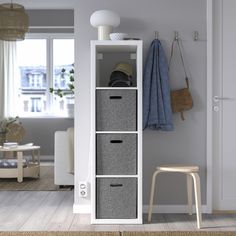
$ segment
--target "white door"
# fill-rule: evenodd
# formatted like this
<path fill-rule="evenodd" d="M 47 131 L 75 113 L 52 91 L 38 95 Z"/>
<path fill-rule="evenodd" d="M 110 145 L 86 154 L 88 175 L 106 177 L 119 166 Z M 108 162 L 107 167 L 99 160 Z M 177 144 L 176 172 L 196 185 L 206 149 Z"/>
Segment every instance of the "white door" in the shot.
<path fill-rule="evenodd" d="M 213 181 L 214 185 L 213 204 L 213 210 L 236 210 L 236 24 L 236 0 L 221 0 L 217 2 L 217 13 L 215 19 L 216 26 L 215 43 L 215 53 L 214 57 L 215 63 L 213 83 L 213 129 L 213 168 L 214 172 Z"/>

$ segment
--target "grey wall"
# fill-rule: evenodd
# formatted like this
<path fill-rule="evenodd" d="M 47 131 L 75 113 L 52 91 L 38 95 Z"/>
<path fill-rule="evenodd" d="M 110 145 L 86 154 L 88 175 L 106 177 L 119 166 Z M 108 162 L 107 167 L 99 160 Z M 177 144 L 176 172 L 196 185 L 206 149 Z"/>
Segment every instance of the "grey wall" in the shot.
<path fill-rule="evenodd" d="M 41 152 L 40 150 L 41 155 L 47 156 L 51 156 L 54 155 L 54 135 L 56 131 L 61 131 L 65 130 L 69 127 L 73 127 L 74 125 L 74 120 L 70 118 L 21 118 L 20 120 L 22 123 L 26 131 L 26 134 L 24 138 L 23 143 L 29 143 L 33 142 L 36 146 L 37 145 L 41 146 Z"/>
<path fill-rule="evenodd" d="M 30 26 L 60 26 L 58 27 L 67 26 L 73 26 L 74 24 L 74 10 L 72 9 L 68 9 L 64 10 L 60 9 L 47 9 L 49 10 L 43 9 L 36 9 L 38 10 L 32 9 L 26 11 L 29 17 Z"/>
<path fill-rule="evenodd" d="M 149 46 L 154 37 L 154 31 L 158 30 L 160 39 L 169 57 L 171 42 L 174 36 L 173 31 L 178 30 L 183 41 L 184 49 L 191 79 L 190 84 L 192 94 L 194 102 L 194 108 L 190 111 L 185 113 L 186 120 L 182 121 L 178 113 L 174 115 L 175 132 L 144 131 L 143 138 L 143 173 L 144 177 L 143 182 L 144 204 L 148 204 L 151 176 L 157 165 L 164 164 L 195 164 L 200 166 L 200 174 L 202 186 L 202 190 L 203 204 L 206 203 L 206 0 L 150 0 L 146 1 L 140 0 L 119 1 L 113 0 L 86 0 L 88 1 L 78 0 L 78 28 L 77 30 L 79 37 L 77 44 L 77 53 L 79 76 L 76 86 L 76 110 L 80 115 L 75 119 L 76 133 L 76 166 L 77 170 L 76 182 L 78 186 L 78 180 L 85 180 L 89 177 L 88 170 L 90 169 L 89 162 L 89 156 L 90 146 L 89 146 L 90 114 L 90 40 L 97 39 L 97 30 L 91 26 L 89 22 L 90 16 L 95 10 L 104 9 L 108 9 L 113 10 L 121 16 L 121 25 L 114 31 L 128 33 L 130 37 L 138 37 L 142 39 L 144 43 L 144 62 L 146 57 Z M 163 174 L 158 181 L 159 194 L 158 195 L 158 203 L 165 204 L 185 204 L 186 200 L 186 186 L 184 176 L 180 176 L 175 174 Z M 177 63 L 171 72 L 171 88 L 179 88 L 184 86 L 184 77 L 182 69 Z M 79 199 L 75 191 L 75 204 L 89 204 L 90 199 Z M 199 30 L 200 38 L 199 42 L 194 42 L 192 36 L 194 30 Z"/>
<path fill-rule="evenodd" d="M 29 9 L 28 8 L 27 13 L 29 17 L 30 27 L 31 27 L 29 31 L 31 33 L 73 33 L 73 28 L 69 28 L 74 26 L 74 10 L 72 9 L 56 9 Z M 46 27 L 50 26 L 50 28 Z"/>

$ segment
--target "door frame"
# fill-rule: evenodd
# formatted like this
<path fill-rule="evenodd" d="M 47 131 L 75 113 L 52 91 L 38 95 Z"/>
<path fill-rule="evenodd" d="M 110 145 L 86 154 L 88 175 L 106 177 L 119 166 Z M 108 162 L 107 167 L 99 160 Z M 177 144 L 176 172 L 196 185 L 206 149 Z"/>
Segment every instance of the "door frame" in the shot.
<path fill-rule="evenodd" d="M 223 134 L 222 121 L 223 123 L 222 103 L 217 104 L 212 101 L 212 106 L 207 108 L 212 114 L 212 138 L 211 136 L 212 144 L 212 163 L 213 167 L 212 176 L 212 209 L 218 211 L 231 211 L 231 206 L 224 203 L 223 195 L 222 186 L 222 178 L 221 180 L 223 174 L 220 169 L 223 158 L 223 150 L 221 144 L 223 140 Z M 224 48 L 223 41 L 224 43 L 223 35 L 224 31 L 223 27 L 224 21 L 224 0 L 213 0 L 213 26 L 212 24 L 213 33 L 212 48 L 213 52 L 212 57 L 213 65 L 211 69 L 212 71 L 212 77 L 214 77 L 214 84 L 212 79 L 210 84 L 207 88 L 207 92 L 211 90 L 212 97 L 207 98 L 213 100 L 213 96 L 217 95 L 223 97 L 222 91 L 223 86 L 222 85 L 224 68 L 223 67 L 224 60 L 223 55 L 224 55 L 223 48 Z M 218 115 L 212 109 L 213 105 L 218 105 L 220 108 Z M 207 148 L 210 148 L 209 143 L 207 143 Z"/>
<path fill-rule="evenodd" d="M 213 0 L 207 0 L 207 102 L 207 118 L 206 141 L 206 150 L 207 176 L 206 209 L 206 213 L 212 213 L 213 199 L 213 167 L 212 169 L 213 163 L 213 113 L 212 109 L 213 103 L 212 99 L 213 95 Z"/>

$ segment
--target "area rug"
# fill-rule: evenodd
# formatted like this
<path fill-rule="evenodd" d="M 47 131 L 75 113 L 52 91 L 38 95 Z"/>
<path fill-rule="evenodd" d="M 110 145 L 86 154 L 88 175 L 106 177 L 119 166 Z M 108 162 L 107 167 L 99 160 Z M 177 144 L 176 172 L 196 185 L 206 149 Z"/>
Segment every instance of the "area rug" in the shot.
<path fill-rule="evenodd" d="M 57 232 L 53 231 L 51 232 L 0 232 L 0 236 L 235 236 L 236 232 L 224 232 L 200 231 L 186 231 L 180 232 L 182 231 L 166 232 L 74 232 Z"/>
<path fill-rule="evenodd" d="M 71 186 L 67 187 L 59 188 L 59 186 L 55 185 L 54 184 L 54 167 L 52 166 L 40 166 L 40 178 L 34 179 L 36 178 L 24 178 L 22 183 L 18 183 L 16 178 L 9 178 L 3 179 L 5 178 L 0 178 L 0 190 L 5 191 L 52 191 L 71 190 Z"/>
<path fill-rule="evenodd" d="M 36 236 L 118 236 L 122 235 L 118 232 L 77 232 L 73 231 L 75 232 L 0 232 L 0 236 Z"/>
<path fill-rule="evenodd" d="M 50 231 L 46 232 L 0 232 L 0 236 L 36 236 L 118 236 L 122 235 L 118 232 L 57 232 Z"/>

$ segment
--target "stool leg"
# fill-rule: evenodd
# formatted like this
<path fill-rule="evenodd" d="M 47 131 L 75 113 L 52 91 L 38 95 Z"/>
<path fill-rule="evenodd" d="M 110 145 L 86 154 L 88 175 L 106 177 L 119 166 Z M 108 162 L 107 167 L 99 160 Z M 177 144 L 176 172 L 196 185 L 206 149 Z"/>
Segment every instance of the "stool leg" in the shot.
<path fill-rule="evenodd" d="M 188 203 L 188 207 L 189 215 L 192 215 L 192 183 L 193 185 L 192 180 L 192 176 L 188 174 L 186 175 L 187 183 L 187 191 Z"/>
<path fill-rule="evenodd" d="M 156 178 L 157 174 L 161 172 L 162 171 L 155 171 L 153 175 L 152 180 L 150 195 L 149 209 L 148 212 L 148 222 L 151 222 L 152 213 L 153 205 L 153 201 L 155 190 L 155 186 Z"/>
<path fill-rule="evenodd" d="M 197 222 L 197 226 L 200 230 L 202 222 L 201 207 L 201 195 L 200 182 L 200 178 L 198 174 L 199 173 L 191 173 L 192 178 L 193 176 L 194 184 L 195 200 L 196 208 Z"/>

